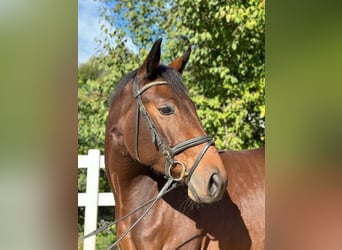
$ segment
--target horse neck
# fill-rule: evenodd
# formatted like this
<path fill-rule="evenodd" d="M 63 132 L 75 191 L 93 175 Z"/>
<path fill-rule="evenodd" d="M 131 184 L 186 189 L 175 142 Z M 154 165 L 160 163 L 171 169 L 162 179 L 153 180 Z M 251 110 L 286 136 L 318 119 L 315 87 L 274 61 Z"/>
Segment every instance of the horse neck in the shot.
<path fill-rule="evenodd" d="M 134 159 L 133 160 L 131 151 L 130 153 L 126 146 L 127 140 L 134 141 L 134 125 L 125 123 L 127 121 L 134 122 L 133 118 L 135 111 L 132 107 L 134 103 L 131 84 L 127 84 L 122 90 L 112 101 L 111 107 L 107 118 L 105 144 L 105 156 L 107 176 L 115 197 L 117 207 L 119 207 L 123 204 L 129 204 L 135 197 L 133 196 L 140 192 L 139 188 L 144 186 L 144 182 L 146 182 L 144 175 L 146 174 L 148 167 L 142 165 Z M 132 136 L 128 138 L 124 136 Z"/>
<path fill-rule="evenodd" d="M 151 168 L 140 164 L 131 157 L 128 153 L 121 150 L 113 146 L 110 155 L 108 153 L 106 166 L 107 168 L 107 174 L 115 196 L 116 202 L 119 207 L 124 203 L 126 208 L 136 205 L 140 205 L 144 202 L 146 198 L 158 192 L 158 184 L 150 177 L 153 176 Z M 141 198 L 143 200 L 141 203 Z"/>

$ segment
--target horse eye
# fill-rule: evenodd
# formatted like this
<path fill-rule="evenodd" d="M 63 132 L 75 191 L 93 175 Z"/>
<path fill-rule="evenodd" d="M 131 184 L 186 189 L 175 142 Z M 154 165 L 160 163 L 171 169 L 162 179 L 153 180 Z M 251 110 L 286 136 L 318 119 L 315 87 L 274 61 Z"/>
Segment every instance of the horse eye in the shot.
<path fill-rule="evenodd" d="M 164 106 L 159 108 L 158 107 L 159 112 L 163 115 L 170 115 L 174 113 L 174 111 L 172 107 L 168 106 Z"/>

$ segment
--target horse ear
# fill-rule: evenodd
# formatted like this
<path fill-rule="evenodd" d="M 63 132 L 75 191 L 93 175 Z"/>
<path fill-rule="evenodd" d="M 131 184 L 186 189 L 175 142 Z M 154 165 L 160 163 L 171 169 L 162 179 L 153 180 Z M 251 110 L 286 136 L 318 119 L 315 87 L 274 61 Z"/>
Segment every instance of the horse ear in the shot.
<path fill-rule="evenodd" d="M 191 50 L 190 46 L 187 51 L 181 56 L 174 60 L 169 64 L 169 68 L 170 67 L 176 70 L 180 73 L 182 73 L 189 59 L 191 51 Z"/>
<path fill-rule="evenodd" d="M 141 67 L 139 68 L 138 73 L 141 74 L 142 74 L 149 78 L 155 75 L 156 71 L 160 61 L 161 50 L 160 46 L 161 48 L 162 39 L 158 39 L 153 45 L 149 53 Z"/>

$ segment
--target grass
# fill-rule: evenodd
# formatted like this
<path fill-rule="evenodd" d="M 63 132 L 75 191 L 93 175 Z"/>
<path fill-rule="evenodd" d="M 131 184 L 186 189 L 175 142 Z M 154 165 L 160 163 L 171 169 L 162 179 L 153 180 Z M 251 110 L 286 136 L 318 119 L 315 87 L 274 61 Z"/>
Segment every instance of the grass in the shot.
<path fill-rule="evenodd" d="M 116 239 L 115 226 L 114 224 L 113 226 L 109 228 L 103 232 L 99 233 L 96 237 L 96 250 L 105 250 L 114 243 Z M 78 250 L 83 250 L 83 242 L 84 241 L 80 240 L 78 242 Z M 79 239 L 83 236 L 83 232 L 79 232 Z"/>

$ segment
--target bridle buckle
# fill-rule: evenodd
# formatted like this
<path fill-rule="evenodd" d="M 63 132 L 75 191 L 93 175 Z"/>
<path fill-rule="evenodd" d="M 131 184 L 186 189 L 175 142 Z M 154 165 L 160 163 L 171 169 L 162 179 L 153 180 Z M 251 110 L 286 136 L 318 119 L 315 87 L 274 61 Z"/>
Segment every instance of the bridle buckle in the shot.
<path fill-rule="evenodd" d="M 168 176 L 172 177 L 174 180 L 175 181 L 180 181 L 185 177 L 188 175 L 186 168 L 184 163 L 179 161 L 174 161 L 173 164 L 170 164 L 168 170 Z M 174 166 L 176 165 L 179 164 L 182 168 L 180 175 L 178 178 L 176 178 L 172 175 L 171 171 Z"/>
<path fill-rule="evenodd" d="M 170 155 L 170 151 L 169 151 L 165 149 L 165 150 L 162 151 L 162 153 L 165 159 L 168 159 L 169 158 L 171 154 Z"/>

